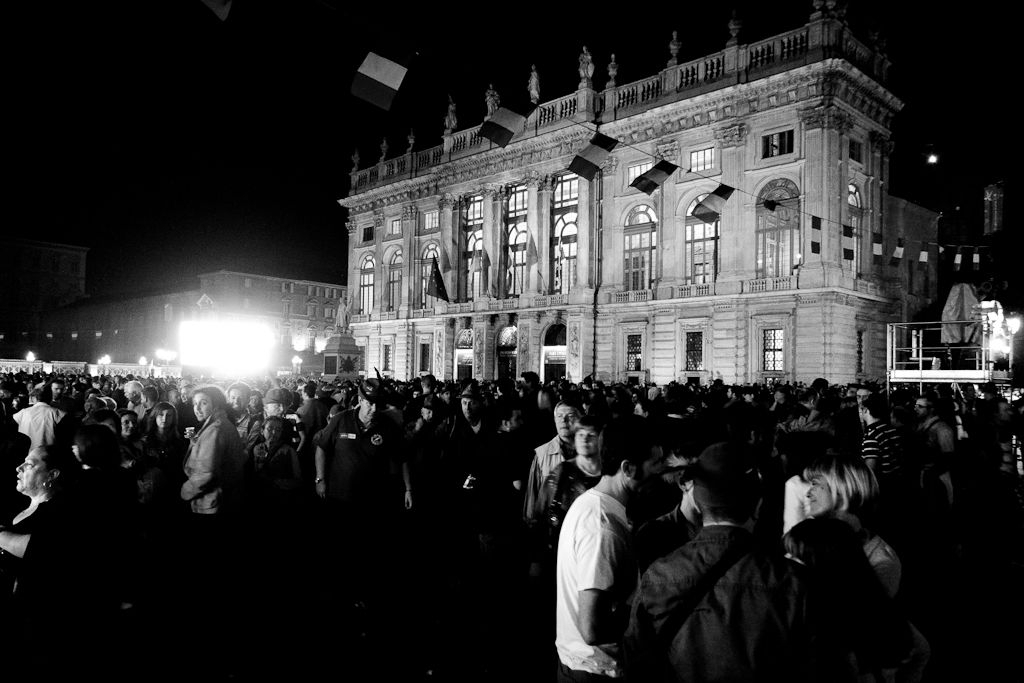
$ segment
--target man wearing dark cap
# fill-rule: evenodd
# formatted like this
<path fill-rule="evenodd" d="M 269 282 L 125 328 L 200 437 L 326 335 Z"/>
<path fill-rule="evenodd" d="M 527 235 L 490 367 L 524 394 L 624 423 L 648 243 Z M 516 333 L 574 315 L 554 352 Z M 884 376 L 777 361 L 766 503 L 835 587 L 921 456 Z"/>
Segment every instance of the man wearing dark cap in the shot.
<path fill-rule="evenodd" d="M 759 483 L 748 451 L 742 444 L 721 442 L 707 447 L 691 470 L 693 503 L 700 515 L 702 527 L 694 539 L 668 555 L 653 562 L 642 577 L 625 640 L 630 679 L 649 681 L 676 680 L 809 680 L 808 664 L 812 663 L 806 589 L 793 563 L 780 555 L 756 550 L 750 527 L 759 499 Z"/>
<path fill-rule="evenodd" d="M 378 379 L 366 379 L 358 385 L 358 407 L 338 412 L 315 439 L 315 492 L 325 503 L 327 536 L 323 540 L 328 572 L 337 578 L 332 597 L 341 597 L 365 605 L 381 595 L 378 580 L 387 564 L 383 555 L 388 539 L 386 535 L 396 512 L 402 508 L 402 491 L 393 484 L 391 473 L 402 452 L 402 436 L 390 421 L 378 418 L 377 412 L 383 400 L 384 386 Z"/>

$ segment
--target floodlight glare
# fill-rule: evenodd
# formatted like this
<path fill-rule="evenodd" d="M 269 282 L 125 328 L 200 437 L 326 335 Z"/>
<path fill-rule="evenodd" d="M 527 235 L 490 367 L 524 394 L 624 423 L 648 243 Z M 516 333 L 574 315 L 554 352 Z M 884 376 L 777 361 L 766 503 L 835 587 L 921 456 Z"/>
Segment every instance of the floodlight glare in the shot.
<path fill-rule="evenodd" d="M 181 365 L 207 369 L 217 376 L 246 376 L 262 372 L 270 364 L 271 352 L 274 346 L 274 334 L 267 324 L 247 322 L 204 321 L 181 321 L 179 330 Z"/>
<path fill-rule="evenodd" d="M 108 365 L 112 363 L 110 355 L 105 355 L 98 359 L 97 363 L 100 365 Z"/>
<path fill-rule="evenodd" d="M 36 356 L 33 352 L 29 351 L 26 356 L 26 361 L 30 363 L 34 362 L 36 360 Z"/>
<path fill-rule="evenodd" d="M 1011 335 L 1015 335 L 1019 330 L 1021 326 L 1021 319 L 1018 317 L 1012 317 L 1005 320 Z"/>
<path fill-rule="evenodd" d="M 322 337 L 315 339 L 314 349 L 316 353 L 323 353 L 326 348 L 327 344 L 327 339 Z"/>
<path fill-rule="evenodd" d="M 927 157 L 927 163 L 930 164 L 937 164 L 939 160 L 939 159 L 938 155 L 934 154 L 929 154 Z"/>
<path fill-rule="evenodd" d="M 155 354 L 157 359 L 166 362 L 170 362 L 177 358 L 177 352 L 173 351 L 174 350 L 157 349 Z"/>
<path fill-rule="evenodd" d="M 145 356 L 141 356 L 139 359 L 138 364 L 141 365 L 148 365 L 148 360 Z"/>
<path fill-rule="evenodd" d="M 301 365 L 302 361 L 302 358 L 296 355 L 295 357 L 294 355 L 291 361 L 293 365 Z"/>

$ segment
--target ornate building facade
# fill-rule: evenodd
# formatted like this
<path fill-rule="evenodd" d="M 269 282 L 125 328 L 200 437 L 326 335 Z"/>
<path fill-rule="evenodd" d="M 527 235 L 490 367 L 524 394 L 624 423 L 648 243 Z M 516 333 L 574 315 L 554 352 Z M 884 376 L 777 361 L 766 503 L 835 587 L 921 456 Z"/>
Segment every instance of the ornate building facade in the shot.
<path fill-rule="evenodd" d="M 444 378 L 500 378 L 537 370 L 543 379 L 596 377 L 608 381 L 722 381 L 810 380 L 821 375 L 839 383 L 885 376 L 885 323 L 912 318 L 935 294 L 934 262 L 921 265 L 910 245 L 934 239 L 936 214 L 887 193 L 891 121 L 903 105 L 885 86 L 889 64 L 883 52 L 854 38 L 841 14 L 818 8 L 804 27 L 751 44 L 738 43 L 739 23 L 730 24 L 733 35 L 722 51 L 681 64 L 673 56 L 665 70 L 641 81 L 617 86 L 613 61 L 605 89 L 597 92 L 586 75 L 574 93 L 539 105 L 510 145 L 500 149 L 478 135 L 478 127 L 447 132 L 440 146 L 353 169 L 347 207 L 353 336 L 365 350 L 365 369 L 404 378 L 428 372 Z M 592 182 L 568 172 L 569 163 L 593 136 L 594 125 L 620 142 Z M 649 197 L 629 184 L 661 158 L 681 167 Z M 696 205 L 721 183 L 737 189 L 713 223 L 693 215 Z M 427 294 L 434 257 L 442 265 L 450 304 Z M 882 259 L 877 258 L 876 233 L 882 233 Z M 905 243 L 906 258 L 890 258 Z"/>

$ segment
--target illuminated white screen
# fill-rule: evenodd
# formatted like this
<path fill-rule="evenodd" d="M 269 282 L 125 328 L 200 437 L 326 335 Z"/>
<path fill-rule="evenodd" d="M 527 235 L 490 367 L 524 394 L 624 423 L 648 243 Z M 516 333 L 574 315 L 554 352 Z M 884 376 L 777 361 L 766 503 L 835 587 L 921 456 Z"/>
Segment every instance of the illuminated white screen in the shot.
<path fill-rule="evenodd" d="M 179 329 L 180 357 L 182 365 L 206 369 L 218 376 L 246 376 L 263 372 L 269 365 L 275 340 L 272 330 L 266 324 L 249 322 L 181 321 Z"/>

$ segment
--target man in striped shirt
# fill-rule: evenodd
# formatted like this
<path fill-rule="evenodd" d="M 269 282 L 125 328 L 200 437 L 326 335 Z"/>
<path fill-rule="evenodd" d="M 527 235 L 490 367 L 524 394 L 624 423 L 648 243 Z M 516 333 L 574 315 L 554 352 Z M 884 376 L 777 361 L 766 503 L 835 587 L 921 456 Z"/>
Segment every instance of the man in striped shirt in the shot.
<path fill-rule="evenodd" d="M 885 396 L 873 393 L 864 398 L 859 407 L 860 415 L 864 425 L 864 436 L 862 444 L 861 454 L 869 468 L 874 472 L 883 490 L 886 484 L 902 474 L 904 455 L 902 440 L 898 430 L 888 423 L 888 406 Z"/>

